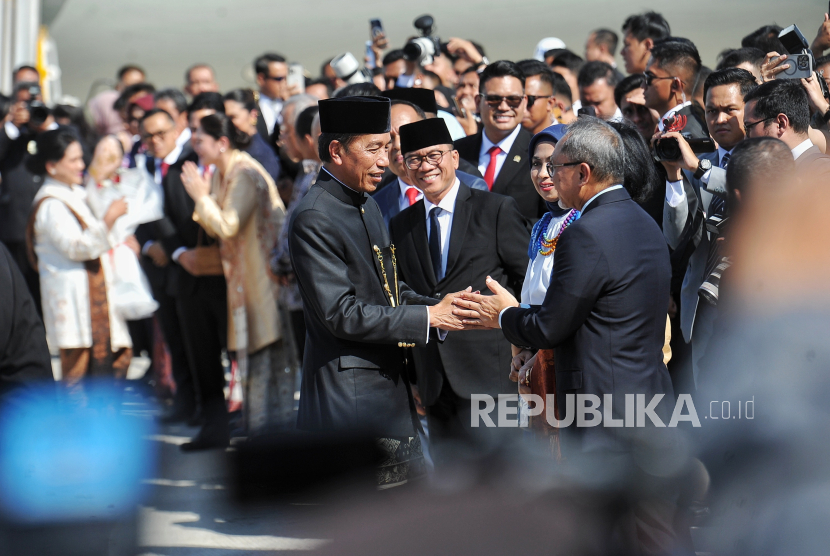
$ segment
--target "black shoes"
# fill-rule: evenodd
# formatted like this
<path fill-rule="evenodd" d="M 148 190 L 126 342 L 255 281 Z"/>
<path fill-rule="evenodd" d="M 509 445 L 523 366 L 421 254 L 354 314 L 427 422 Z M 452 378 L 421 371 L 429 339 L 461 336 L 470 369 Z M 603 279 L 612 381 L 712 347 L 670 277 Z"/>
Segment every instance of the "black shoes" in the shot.
<path fill-rule="evenodd" d="M 191 441 L 181 445 L 180 449 L 184 452 L 190 452 L 214 449 L 223 449 L 228 447 L 230 443 L 230 431 L 228 425 L 206 424 Z"/>

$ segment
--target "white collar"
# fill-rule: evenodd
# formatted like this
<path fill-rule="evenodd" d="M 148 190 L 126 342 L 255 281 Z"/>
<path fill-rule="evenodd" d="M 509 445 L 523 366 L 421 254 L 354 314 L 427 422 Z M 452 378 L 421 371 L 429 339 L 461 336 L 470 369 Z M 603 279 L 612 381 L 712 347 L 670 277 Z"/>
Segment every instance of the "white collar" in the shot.
<path fill-rule="evenodd" d="M 456 177 L 454 184 L 437 206 L 447 212 L 452 213 L 454 212 L 455 205 L 460 185 L 460 180 Z M 431 209 L 436 206 L 432 203 L 424 196 L 423 198 L 425 206 L 425 210 L 427 217 Z"/>
<path fill-rule="evenodd" d="M 611 122 L 623 122 L 624 118 L 624 117 L 619 106 L 617 106 L 615 112 L 612 117 L 607 121 Z"/>
<path fill-rule="evenodd" d="M 482 152 L 488 152 L 492 146 L 497 145 L 505 155 L 510 152 L 511 148 L 521 129 L 521 125 L 518 125 L 512 132 L 498 143 L 493 143 L 488 137 L 485 130 L 482 133 Z"/>
<path fill-rule="evenodd" d="M 601 195 L 614 190 L 621 189 L 624 187 L 620 184 L 618 184 L 607 188 L 599 192 L 589 199 L 583 206 L 580 212 L 584 213 L 590 203 L 596 199 Z"/>
<path fill-rule="evenodd" d="M 663 121 L 673 115 L 677 112 L 688 106 L 691 106 L 692 102 L 691 101 L 687 101 L 674 107 L 661 117 L 658 123 L 658 128 L 661 132 L 664 130 Z"/>
<path fill-rule="evenodd" d="M 813 146 L 813 144 L 809 138 L 804 141 L 791 150 L 794 160 L 798 159 L 804 152 Z"/>
<path fill-rule="evenodd" d="M 177 146 L 182 146 L 191 139 L 191 131 L 189 128 L 185 128 L 177 138 L 176 141 Z"/>
<path fill-rule="evenodd" d="M 272 106 L 278 104 L 282 104 L 284 99 L 278 98 L 273 99 L 260 92 L 260 102 L 264 101 Z"/>
<path fill-rule="evenodd" d="M 181 154 L 183 145 L 177 143 L 176 147 L 163 159 L 163 162 L 169 165 L 175 164 Z"/>

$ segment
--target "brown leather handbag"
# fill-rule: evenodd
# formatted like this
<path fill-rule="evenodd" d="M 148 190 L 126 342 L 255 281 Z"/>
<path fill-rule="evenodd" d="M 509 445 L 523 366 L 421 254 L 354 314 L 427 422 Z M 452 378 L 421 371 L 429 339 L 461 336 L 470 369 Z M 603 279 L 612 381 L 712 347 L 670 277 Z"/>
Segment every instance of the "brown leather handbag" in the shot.
<path fill-rule="evenodd" d="M 220 276 L 224 274 L 218 243 L 206 246 L 203 243 L 204 231 L 200 226 L 198 234 L 197 245 L 194 249 L 195 261 L 195 276 Z"/>

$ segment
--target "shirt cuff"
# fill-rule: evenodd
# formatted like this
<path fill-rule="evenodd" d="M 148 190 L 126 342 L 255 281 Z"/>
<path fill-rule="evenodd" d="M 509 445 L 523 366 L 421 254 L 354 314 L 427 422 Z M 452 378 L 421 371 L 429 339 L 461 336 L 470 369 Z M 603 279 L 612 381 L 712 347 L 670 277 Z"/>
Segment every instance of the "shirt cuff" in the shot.
<path fill-rule="evenodd" d="M 174 262 L 178 263 L 179 257 L 188 249 L 185 247 L 181 247 L 176 249 L 173 253 L 171 258 L 172 258 Z"/>
<path fill-rule="evenodd" d="M 498 319 L 499 328 L 501 328 L 502 325 L 501 324 L 502 316 L 506 310 L 513 307 L 506 307 L 500 311 Z"/>
<path fill-rule="evenodd" d="M 143 255 L 147 255 L 149 249 L 155 242 L 151 240 L 149 240 L 142 246 L 141 253 Z"/>
<path fill-rule="evenodd" d="M 708 185 L 708 183 L 710 179 L 712 170 L 710 169 L 706 171 L 700 179 L 700 180 L 704 185 Z"/>
<path fill-rule="evenodd" d="M 16 140 L 20 136 L 20 132 L 18 128 L 10 121 L 5 123 L 4 128 L 6 134 L 10 140 Z"/>
<path fill-rule="evenodd" d="M 674 208 L 680 205 L 685 198 L 685 193 L 683 187 L 682 179 L 675 182 L 667 181 L 666 194 L 666 202 L 670 208 Z"/>

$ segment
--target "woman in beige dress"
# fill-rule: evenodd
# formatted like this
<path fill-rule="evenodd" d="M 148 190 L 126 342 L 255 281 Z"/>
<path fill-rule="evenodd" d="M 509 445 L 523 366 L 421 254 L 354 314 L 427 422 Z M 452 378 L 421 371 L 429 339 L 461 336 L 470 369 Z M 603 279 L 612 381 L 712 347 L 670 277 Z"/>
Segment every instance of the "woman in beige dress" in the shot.
<path fill-rule="evenodd" d="M 224 114 L 217 113 L 202 118 L 191 142 L 205 168 L 214 167 L 209 179 L 192 161 L 183 166 L 183 184 L 195 203 L 194 218 L 209 235 L 219 239 L 221 260 L 228 288 L 228 312 L 229 316 L 228 349 L 235 354 L 244 393 L 244 415 L 248 434 L 257 434 L 293 425 L 293 400 L 295 367 L 289 343 L 284 340 L 283 329 L 277 305 L 277 286 L 268 273 L 268 256 L 276 241 L 284 219 L 285 210 L 272 178 L 244 149 L 251 137 L 238 130 Z"/>

